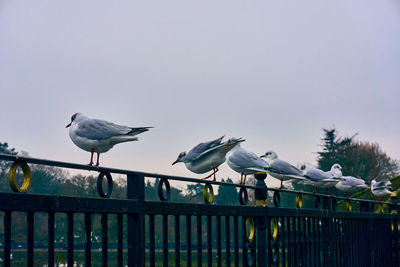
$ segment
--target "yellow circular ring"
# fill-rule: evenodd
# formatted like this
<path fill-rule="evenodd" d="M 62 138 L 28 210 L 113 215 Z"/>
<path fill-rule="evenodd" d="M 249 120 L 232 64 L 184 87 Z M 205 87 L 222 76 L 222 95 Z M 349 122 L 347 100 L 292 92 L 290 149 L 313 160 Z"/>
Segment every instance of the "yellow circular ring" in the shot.
<path fill-rule="evenodd" d="M 203 197 L 206 204 L 211 204 L 213 202 L 214 198 L 214 194 L 213 189 L 211 185 L 212 184 L 206 183 L 203 190 Z"/>
<path fill-rule="evenodd" d="M 299 192 L 296 196 L 296 208 L 302 208 L 302 204 L 303 204 L 302 200 L 302 196 Z"/>
<path fill-rule="evenodd" d="M 270 222 L 271 234 L 272 240 L 276 240 L 276 239 L 278 236 L 278 222 L 276 218 L 274 217 L 273 217 Z"/>
<path fill-rule="evenodd" d="M 377 213 L 383 213 L 384 211 L 384 207 L 382 203 L 380 203 L 376 211 L 374 212 Z"/>
<path fill-rule="evenodd" d="M 250 243 L 254 240 L 255 228 L 255 224 L 253 218 L 247 218 L 246 221 L 245 226 L 246 224 L 246 238 L 249 243 Z M 248 228 L 249 227 L 251 228 Z"/>
<path fill-rule="evenodd" d="M 394 229 L 395 223 L 395 221 L 393 220 L 391 220 L 391 230 L 394 231 L 395 227 Z M 397 224 L 398 228 L 399 233 L 400 231 L 400 224 Z"/>
<path fill-rule="evenodd" d="M 352 206 L 350 200 L 348 200 L 347 199 L 346 204 L 347 211 L 351 212 L 352 210 Z"/>
<path fill-rule="evenodd" d="M 30 168 L 26 162 L 24 161 L 15 161 L 12 165 L 9 170 L 9 182 L 11 189 L 15 192 L 27 192 L 29 189 L 31 184 L 31 180 L 32 176 Z M 21 186 L 18 185 L 16 179 L 16 173 L 18 166 L 19 168 L 20 166 L 23 171 L 24 175 L 24 180 Z"/>
<path fill-rule="evenodd" d="M 398 211 L 396 209 L 392 209 L 391 212 L 391 214 L 398 214 Z"/>

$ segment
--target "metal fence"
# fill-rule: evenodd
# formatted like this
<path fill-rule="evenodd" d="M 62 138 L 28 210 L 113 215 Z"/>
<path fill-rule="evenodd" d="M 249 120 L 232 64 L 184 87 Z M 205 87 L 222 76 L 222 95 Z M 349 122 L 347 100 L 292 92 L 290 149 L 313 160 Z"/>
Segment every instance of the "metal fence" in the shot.
<path fill-rule="evenodd" d="M 3 239 L 0 243 L 0 256 L 2 266 L 12 266 L 12 241 L 13 213 L 18 212 L 26 213 L 26 247 L 24 251 L 27 265 L 34 266 L 34 258 L 38 249 L 34 244 L 35 213 L 47 213 L 48 242 L 45 246 L 48 267 L 57 265 L 54 230 L 56 214 L 66 214 L 67 234 L 66 246 L 67 266 L 74 266 L 78 249 L 74 243 L 74 218 L 83 213 L 85 238 L 84 247 L 84 266 L 92 266 L 100 264 L 93 262 L 93 253 L 100 253 L 93 249 L 92 222 L 94 214 L 100 214 L 102 231 L 101 240 L 101 265 L 138 266 L 399 266 L 399 207 L 395 200 L 388 202 L 371 201 L 289 190 L 268 189 L 265 184 L 266 174 L 255 174 L 257 182 L 255 186 L 241 185 L 108 168 L 0 154 L 0 160 L 13 162 L 10 171 L 10 186 L 16 193 L 0 193 L 0 209 L 3 213 Z M 35 164 L 99 172 L 98 186 L 99 198 L 89 198 L 21 193 L 28 190 L 31 179 L 29 164 Z M 204 184 L 204 203 L 177 203 L 169 201 L 170 189 L 169 180 L 200 183 Z M 213 186 L 233 186 L 239 189 L 239 198 L 236 205 L 218 205 L 213 203 Z M 125 200 L 108 198 L 112 191 L 112 174 L 126 175 L 127 183 L 127 195 Z M 158 191 L 159 201 L 145 201 L 145 178 L 159 178 Z M 115 264 L 109 263 L 110 247 L 109 249 L 110 216 L 116 216 L 116 244 L 113 250 L 117 254 Z M 295 196 L 292 207 L 280 207 L 281 194 L 291 194 Z M 15 171 L 20 166 L 26 176 L 21 186 L 15 180 Z M 254 190 L 257 206 L 247 206 L 248 190 Z M 102 190 L 102 179 L 108 179 L 107 193 Z M 303 201 L 312 202 L 314 208 L 304 208 Z M 345 210 L 337 210 L 338 203 L 344 203 Z M 272 200 L 272 205 L 267 207 L 266 202 L 268 195 Z"/>

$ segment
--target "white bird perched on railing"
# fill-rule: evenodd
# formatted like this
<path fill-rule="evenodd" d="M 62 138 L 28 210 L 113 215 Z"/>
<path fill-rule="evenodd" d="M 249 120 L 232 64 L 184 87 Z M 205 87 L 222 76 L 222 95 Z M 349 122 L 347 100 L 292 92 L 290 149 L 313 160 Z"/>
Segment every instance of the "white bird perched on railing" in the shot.
<path fill-rule="evenodd" d="M 66 127 L 66 128 L 70 127 L 69 132 L 70 137 L 74 144 L 80 148 L 91 153 L 91 157 L 89 165 L 93 165 L 93 153 L 97 152 L 97 161 L 96 166 L 99 166 L 99 155 L 110 150 L 115 145 L 119 143 L 133 141 L 138 141 L 138 137 L 135 135 L 148 131 L 151 127 L 131 127 L 119 125 L 103 120 L 89 118 L 80 113 L 75 113 L 71 118 L 71 122 Z"/>
<path fill-rule="evenodd" d="M 283 185 L 283 181 L 291 180 L 294 179 L 299 180 L 303 180 L 305 179 L 303 175 L 301 170 L 300 170 L 294 166 L 278 158 L 277 154 L 273 151 L 269 151 L 260 157 L 265 159 L 265 160 L 269 165 L 268 170 L 267 168 L 267 173 L 281 181 L 280 189 L 281 189 Z"/>
<path fill-rule="evenodd" d="M 376 180 L 374 178 L 371 182 L 371 192 L 377 197 L 381 200 L 384 196 L 390 195 L 394 193 L 393 190 L 393 189 L 391 186 L 391 182 L 389 181 L 382 181 L 376 182 Z"/>
<path fill-rule="evenodd" d="M 214 182 L 216 179 L 215 175 L 220 165 L 225 162 L 227 153 L 241 142 L 246 141 L 240 138 L 236 139 L 230 139 L 226 142 L 222 142 L 224 136 L 217 139 L 199 144 L 192 149 L 187 153 L 182 151 L 178 156 L 177 160 L 172 163 L 173 165 L 179 162 L 183 162 L 185 164 L 186 168 L 195 173 L 200 174 L 213 170 L 213 173 L 203 179 L 205 179 L 214 176 Z"/>
<path fill-rule="evenodd" d="M 351 192 L 355 191 L 359 189 L 365 189 L 369 187 L 363 179 L 358 178 L 350 176 L 342 176 L 340 181 L 335 185 L 336 188 L 347 193 L 347 197 L 349 197 L 349 192 Z"/>
<path fill-rule="evenodd" d="M 231 169 L 239 173 L 240 173 L 241 177 L 240 184 L 245 184 L 246 178 L 247 174 L 248 175 L 254 174 L 258 172 L 266 172 L 268 167 L 270 167 L 268 163 L 259 157 L 255 154 L 244 149 L 239 144 L 228 153 L 227 158 L 227 163 Z"/>
<path fill-rule="evenodd" d="M 337 184 L 341 179 L 342 173 L 341 171 L 342 167 L 337 163 L 332 166 L 330 171 L 324 171 L 313 167 L 307 164 L 303 164 L 300 169 L 303 171 L 303 175 L 306 179 L 302 183 L 306 184 L 310 184 L 314 186 L 313 192 L 316 193 L 316 187 L 326 188 L 326 193 L 329 194 L 329 188 Z"/>

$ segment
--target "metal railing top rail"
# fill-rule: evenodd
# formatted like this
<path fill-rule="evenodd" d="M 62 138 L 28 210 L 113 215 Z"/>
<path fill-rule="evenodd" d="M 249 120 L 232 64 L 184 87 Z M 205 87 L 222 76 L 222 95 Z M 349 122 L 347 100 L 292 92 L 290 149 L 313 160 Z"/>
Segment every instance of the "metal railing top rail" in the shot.
<path fill-rule="evenodd" d="M 82 164 L 58 161 L 13 155 L 0 153 L 0 160 L 7 161 L 23 161 L 27 163 L 57 167 L 64 168 L 83 170 L 100 172 L 107 171 L 111 173 L 129 175 L 140 175 L 149 178 L 163 178 L 172 180 L 199 183 L 218 185 L 229 186 L 240 188 L 257 189 L 257 186 L 241 184 L 229 183 L 215 181 L 203 179 L 168 175 L 162 174 L 128 170 L 124 169 L 111 168 L 99 166 L 93 166 Z M 334 198 L 340 200 L 375 203 L 378 204 L 388 204 L 392 205 L 395 204 L 391 202 L 353 198 L 349 198 L 340 196 L 304 191 L 286 189 L 270 188 L 265 189 L 274 192 L 279 192 L 286 193 L 307 195 L 315 197 L 328 198 Z"/>

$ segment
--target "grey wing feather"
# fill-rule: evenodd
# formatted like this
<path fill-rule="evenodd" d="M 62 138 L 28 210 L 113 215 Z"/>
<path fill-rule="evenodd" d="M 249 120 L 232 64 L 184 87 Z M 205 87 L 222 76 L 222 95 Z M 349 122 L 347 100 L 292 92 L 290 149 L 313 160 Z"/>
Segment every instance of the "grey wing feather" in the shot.
<path fill-rule="evenodd" d="M 225 137 L 223 136 L 214 140 L 198 144 L 198 145 L 188 152 L 184 159 L 184 162 L 189 162 L 194 160 L 201 156 L 204 153 L 211 148 L 215 147 L 221 144 L 222 140 Z"/>
<path fill-rule="evenodd" d="M 114 136 L 125 135 L 135 135 L 147 131 L 150 127 L 143 127 L 133 128 L 126 126 L 118 125 L 104 120 L 94 119 L 85 119 L 79 123 L 76 132 L 77 135 L 90 139 L 98 140 L 102 140 L 110 138 Z"/>
<path fill-rule="evenodd" d="M 246 169 L 263 170 L 265 171 L 269 166 L 266 162 L 253 153 L 247 151 L 243 149 L 240 149 L 242 150 L 236 152 L 231 155 L 230 160 L 231 161 L 237 165 L 242 167 Z"/>
<path fill-rule="evenodd" d="M 284 161 L 277 159 L 272 162 L 270 167 L 271 171 L 279 174 L 288 175 L 295 175 L 302 176 L 302 172 L 298 169 L 290 164 Z"/>
<path fill-rule="evenodd" d="M 333 178 L 321 170 L 317 169 L 311 169 L 307 171 L 304 176 L 305 177 L 313 181 L 317 181 L 316 182 L 326 179 Z"/>

